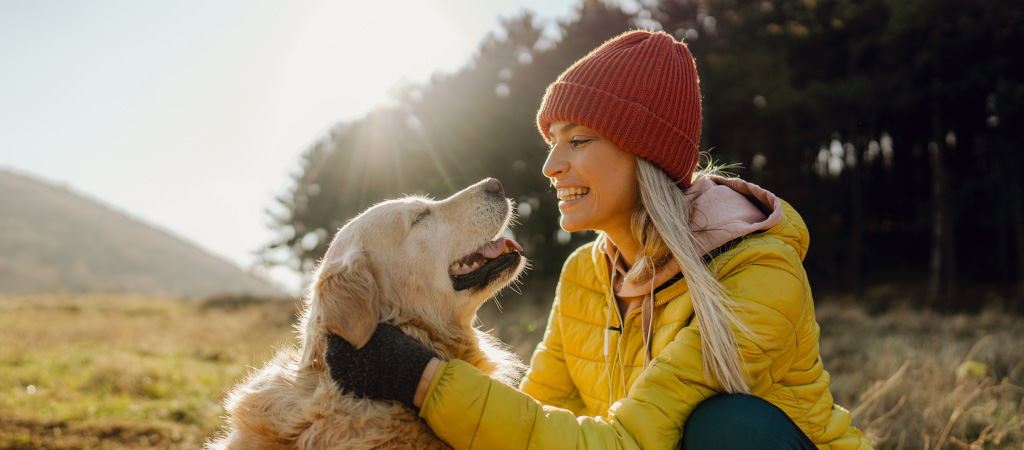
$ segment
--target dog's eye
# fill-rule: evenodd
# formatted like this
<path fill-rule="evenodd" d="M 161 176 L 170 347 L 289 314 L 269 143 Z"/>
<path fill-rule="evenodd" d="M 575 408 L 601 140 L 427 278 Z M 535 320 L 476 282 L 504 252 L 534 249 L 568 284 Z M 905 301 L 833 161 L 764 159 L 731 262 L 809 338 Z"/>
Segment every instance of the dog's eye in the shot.
<path fill-rule="evenodd" d="M 415 218 L 412 223 L 412 225 L 415 225 L 430 215 L 430 210 L 428 209 L 419 213 Z"/>

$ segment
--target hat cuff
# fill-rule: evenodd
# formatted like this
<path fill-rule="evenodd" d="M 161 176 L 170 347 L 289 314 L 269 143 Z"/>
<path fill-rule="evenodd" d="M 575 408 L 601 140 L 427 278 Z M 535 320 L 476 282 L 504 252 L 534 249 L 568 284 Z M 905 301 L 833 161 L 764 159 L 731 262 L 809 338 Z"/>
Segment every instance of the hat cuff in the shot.
<path fill-rule="evenodd" d="M 648 159 L 663 169 L 683 187 L 688 186 L 699 155 L 698 147 L 694 139 L 641 104 L 620 97 L 606 91 L 589 86 L 567 81 L 557 81 L 550 86 L 537 118 L 538 126 L 545 140 L 549 141 L 548 128 L 553 121 L 567 121 L 578 124 L 602 133 L 622 149 Z M 684 147 L 675 151 L 662 151 L 669 148 L 677 148 Z"/>

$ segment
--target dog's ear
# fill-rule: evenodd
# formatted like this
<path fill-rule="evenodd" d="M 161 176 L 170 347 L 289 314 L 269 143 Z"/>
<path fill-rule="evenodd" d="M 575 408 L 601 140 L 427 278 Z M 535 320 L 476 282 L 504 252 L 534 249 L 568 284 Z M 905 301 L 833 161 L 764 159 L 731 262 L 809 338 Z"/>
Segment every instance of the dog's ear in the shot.
<path fill-rule="evenodd" d="M 314 306 L 320 311 L 319 320 L 326 331 L 336 334 L 349 342 L 356 348 L 361 348 L 369 340 L 377 325 L 379 318 L 379 311 L 377 297 L 377 285 L 368 256 L 363 249 L 353 249 L 342 256 L 341 261 L 335 263 L 322 272 L 314 287 Z"/>

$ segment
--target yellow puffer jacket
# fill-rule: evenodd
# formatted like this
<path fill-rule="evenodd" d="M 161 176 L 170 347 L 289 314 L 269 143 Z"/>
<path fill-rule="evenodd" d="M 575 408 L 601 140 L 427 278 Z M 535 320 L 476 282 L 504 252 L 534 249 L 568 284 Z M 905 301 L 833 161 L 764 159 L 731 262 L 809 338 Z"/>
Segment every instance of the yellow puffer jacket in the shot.
<path fill-rule="evenodd" d="M 604 254 L 593 242 L 578 249 L 565 263 L 544 340 L 538 347 L 520 391 L 493 380 L 463 361 L 453 360 L 439 366 L 420 412 L 437 435 L 456 449 L 606 449 L 675 449 L 688 416 L 697 404 L 720 391 L 716 383 L 703 377 L 700 336 L 685 278 L 658 292 L 655 298 L 651 364 L 644 370 L 644 349 L 638 308 L 625 317 L 621 343 L 617 333 L 611 333 L 610 357 L 604 357 L 604 334 L 609 313 L 608 268 Z M 784 201 L 782 222 L 765 231 L 745 238 L 709 263 L 732 298 L 740 304 L 739 316 L 754 335 L 737 337 L 752 393 L 781 408 L 820 449 L 871 449 L 861 432 L 852 426 L 848 411 L 834 404 L 818 350 L 818 327 L 802 261 L 808 245 L 807 229 L 799 215 Z M 622 363 L 614 360 L 616 344 L 621 346 Z"/>

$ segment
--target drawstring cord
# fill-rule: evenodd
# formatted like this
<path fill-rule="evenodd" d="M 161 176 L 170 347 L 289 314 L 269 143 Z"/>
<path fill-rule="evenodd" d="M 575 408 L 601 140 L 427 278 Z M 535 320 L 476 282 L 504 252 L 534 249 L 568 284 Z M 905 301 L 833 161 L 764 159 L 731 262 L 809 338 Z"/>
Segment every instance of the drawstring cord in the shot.
<path fill-rule="evenodd" d="M 611 332 L 616 330 L 621 334 L 616 349 L 615 357 L 613 361 L 618 363 L 623 395 L 626 396 L 626 388 L 624 368 L 621 348 L 624 324 L 620 321 L 620 327 L 611 327 L 611 320 L 612 312 L 617 310 L 613 304 L 615 296 L 615 275 L 617 271 L 617 265 L 620 254 L 616 248 L 609 273 L 609 290 L 607 298 L 607 309 L 603 350 L 605 369 L 608 384 L 609 402 L 613 401 L 614 395 L 612 384 L 610 363 L 608 359 L 610 354 Z M 649 294 L 644 296 L 641 306 L 642 339 L 644 344 L 644 370 L 651 364 L 651 348 L 653 336 L 653 302 L 655 295 L 655 270 L 651 261 L 652 266 L 651 283 L 651 289 Z"/>
<path fill-rule="evenodd" d="M 652 338 L 653 314 L 653 301 L 655 293 L 655 288 L 654 284 L 655 278 L 655 273 L 652 260 L 651 290 L 650 294 L 645 296 L 642 302 L 641 311 L 641 317 L 644 348 L 644 369 L 646 370 L 651 361 L 651 350 L 650 346 Z"/>
<path fill-rule="evenodd" d="M 619 328 L 611 327 L 611 320 L 612 312 L 617 309 L 613 303 L 614 293 L 614 274 L 619 255 L 617 248 L 616 250 L 609 273 L 609 290 L 607 298 L 607 307 L 606 322 L 604 332 L 604 343 L 603 350 L 605 367 L 605 371 L 608 387 L 608 394 L 609 404 L 612 400 L 613 396 L 611 369 L 608 359 L 609 355 L 610 337 L 610 332 L 614 330 L 621 332 L 621 322 Z"/>

